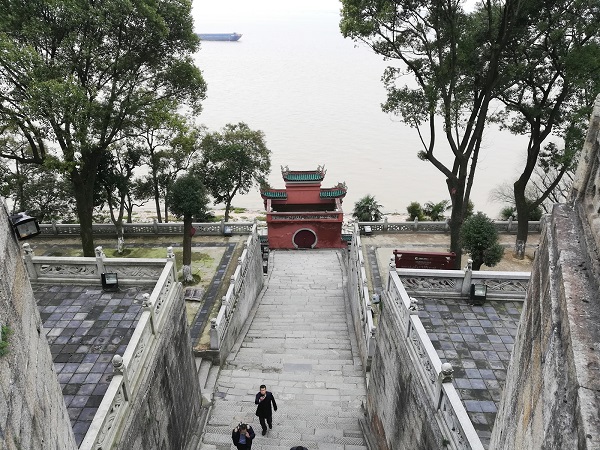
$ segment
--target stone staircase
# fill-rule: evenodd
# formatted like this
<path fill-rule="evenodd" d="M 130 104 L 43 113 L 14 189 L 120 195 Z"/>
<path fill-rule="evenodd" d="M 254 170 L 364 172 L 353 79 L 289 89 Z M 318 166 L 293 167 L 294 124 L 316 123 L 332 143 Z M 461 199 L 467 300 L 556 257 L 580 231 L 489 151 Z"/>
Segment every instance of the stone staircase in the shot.
<path fill-rule="evenodd" d="M 253 450 L 289 449 L 300 444 L 310 449 L 353 450 L 367 450 L 360 422 L 364 416 L 362 408 L 366 392 L 363 367 L 356 351 L 356 341 L 350 324 L 349 311 L 345 303 L 341 262 L 342 254 L 334 250 L 304 252 L 271 251 L 270 270 L 265 288 L 248 324 L 246 333 L 239 341 L 220 372 L 215 386 L 214 399 L 199 448 L 206 450 L 235 450 L 231 440 L 231 429 L 241 421 L 251 424 L 257 435 L 252 445 Z M 254 397 L 263 382 L 274 395 L 279 409 L 273 414 L 273 428 L 264 437 L 255 411 Z M 208 370 L 200 364 L 200 373 Z"/>

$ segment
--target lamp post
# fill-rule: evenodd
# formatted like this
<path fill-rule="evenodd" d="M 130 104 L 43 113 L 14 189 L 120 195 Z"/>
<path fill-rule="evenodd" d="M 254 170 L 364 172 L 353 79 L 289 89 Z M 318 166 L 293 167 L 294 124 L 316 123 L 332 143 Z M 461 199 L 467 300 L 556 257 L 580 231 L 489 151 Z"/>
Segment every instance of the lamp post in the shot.
<path fill-rule="evenodd" d="M 484 284 L 471 284 L 470 297 L 472 305 L 476 305 L 480 306 L 483 305 L 486 299 L 487 293 L 487 286 Z"/>
<path fill-rule="evenodd" d="M 38 221 L 35 217 L 32 217 L 23 212 L 17 214 L 9 216 L 9 218 L 19 240 L 23 240 L 28 239 L 37 235 L 41 232 Z"/>

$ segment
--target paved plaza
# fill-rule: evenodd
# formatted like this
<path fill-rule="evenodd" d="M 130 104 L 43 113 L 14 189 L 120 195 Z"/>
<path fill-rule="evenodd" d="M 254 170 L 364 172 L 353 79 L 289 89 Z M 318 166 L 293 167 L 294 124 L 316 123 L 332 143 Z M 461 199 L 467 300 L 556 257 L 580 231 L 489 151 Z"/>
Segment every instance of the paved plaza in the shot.
<path fill-rule="evenodd" d="M 277 249 L 271 253 L 268 279 L 248 329 L 221 371 L 216 385 L 215 402 L 205 430 L 202 448 L 233 449 L 230 430 L 241 421 L 251 423 L 257 434 L 252 449 L 288 449 L 299 444 L 311 449 L 357 450 L 366 448 L 359 422 L 366 393 L 363 368 L 356 349 L 356 339 L 348 325 L 350 313 L 344 299 L 342 272 L 342 252 L 333 250 L 286 251 Z M 254 396 L 263 382 L 274 394 L 278 407 L 273 418 L 273 428 L 263 437 L 255 412 Z"/>
<path fill-rule="evenodd" d="M 72 286 L 34 285 L 34 292 L 53 359 L 55 368 L 73 428 L 77 444 L 81 444 L 113 376 L 112 358 L 116 354 L 123 355 L 138 322 L 141 312 L 142 294 L 151 292 L 137 287 L 129 287 L 117 292 L 105 292 L 100 287 Z"/>
<path fill-rule="evenodd" d="M 419 298 L 419 316 L 441 361 L 451 363 L 454 369 L 453 382 L 472 422 L 484 446 L 488 447 L 505 380 L 522 307 L 522 303 L 506 301 L 488 301 L 482 306 L 474 306 L 461 299 L 433 299 Z"/>

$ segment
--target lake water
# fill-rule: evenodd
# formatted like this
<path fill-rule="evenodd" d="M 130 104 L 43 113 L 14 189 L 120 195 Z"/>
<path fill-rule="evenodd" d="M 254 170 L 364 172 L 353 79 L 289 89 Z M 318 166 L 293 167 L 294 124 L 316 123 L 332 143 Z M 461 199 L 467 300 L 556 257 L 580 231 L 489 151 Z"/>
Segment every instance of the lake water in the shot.
<path fill-rule="evenodd" d="M 208 95 L 199 121 L 215 131 L 230 123 L 245 122 L 253 129 L 263 131 L 271 151 L 272 169 L 269 181 L 274 188 L 284 188 L 280 166 L 288 166 L 293 170 L 312 170 L 323 164 L 328 171 L 322 187 L 331 187 L 345 181 L 349 190 L 344 202 L 345 213 L 351 212 L 356 201 L 367 194 L 374 195 L 386 213 L 405 213 L 409 202 L 437 202 L 449 198 L 443 175 L 429 163 L 421 161 L 415 156 L 421 148 L 416 131 L 404 125 L 395 117 L 382 113 L 380 105 L 386 98 L 380 78 L 388 63 L 365 47 L 343 38 L 339 30 L 339 2 L 335 0 L 221 0 L 217 1 L 195 0 L 193 13 L 197 32 L 236 32 L 244 34 L 239 42 L 203 42 L 196 58 L 208 85 Z M 489 201 L 489 192 L 504 182 L 513 182 L 518 173 L 524 147 L 524 140 L 492 129 L 487 133 L 480 159 L 472 196 L 476 208 L 495 218 L 503 205 Z M 256 209 L 264 207 L 257 188 L 248 194 L 234 197 L 234 206 Z"/>

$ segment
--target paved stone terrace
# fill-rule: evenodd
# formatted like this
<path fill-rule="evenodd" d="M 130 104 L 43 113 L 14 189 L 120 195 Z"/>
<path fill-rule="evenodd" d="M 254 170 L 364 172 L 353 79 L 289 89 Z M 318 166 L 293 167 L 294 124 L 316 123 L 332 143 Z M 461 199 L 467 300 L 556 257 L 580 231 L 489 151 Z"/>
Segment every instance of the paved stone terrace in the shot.
<path fill-rule="evenodd" d="M 366 449 L 359 422 L 361 407 L 366 395 L 363 368 L 356 349 L 356 339 L 348 325 L 350 312 L 345 304 L 342 280 L 341 252 L 332 250 L 290 251 L 275 250 L 271 252 L 268 280 L 246 335 L 237 344 L 217 380 L 214 406 L 204 431 L 202 449 L 234 449 L 231 439 L 231 429 L 241 421 L 251 423 L 257 434 L 252 449 L 281 449 L 299 445 L 312 449 L 356 450 Z M 263 382 L 273 392 L 279 407 L 273 418 L 273 428 L 263 437 L 255 411 L 254 396 Z"/>
<path fill-rule="evenodd" d="M 77 444 L 81 444 L 113 376 L 112 356 L 116 354 L 123 355 L 140 317 L 142 295 L 149 291 L 136 287 L 123 288 L 115 292 L 104 292 L 100 287 L 33 285 L 34 292 L 53 359 L 55 368 L 73 428 Z"/>
<path fill-rule="evenodd" d="M 455 299 L 448 300 L 419 298 L 419 316 L 442 362 L 450 362 L 454 368 L 454 384 L 477 432 L 484 446 L 488 447 L 494 422 L 501 397 L 522 307 L 521 302 L 488 301 L 482 306 L 469 305 L 465 300 Z"/>

